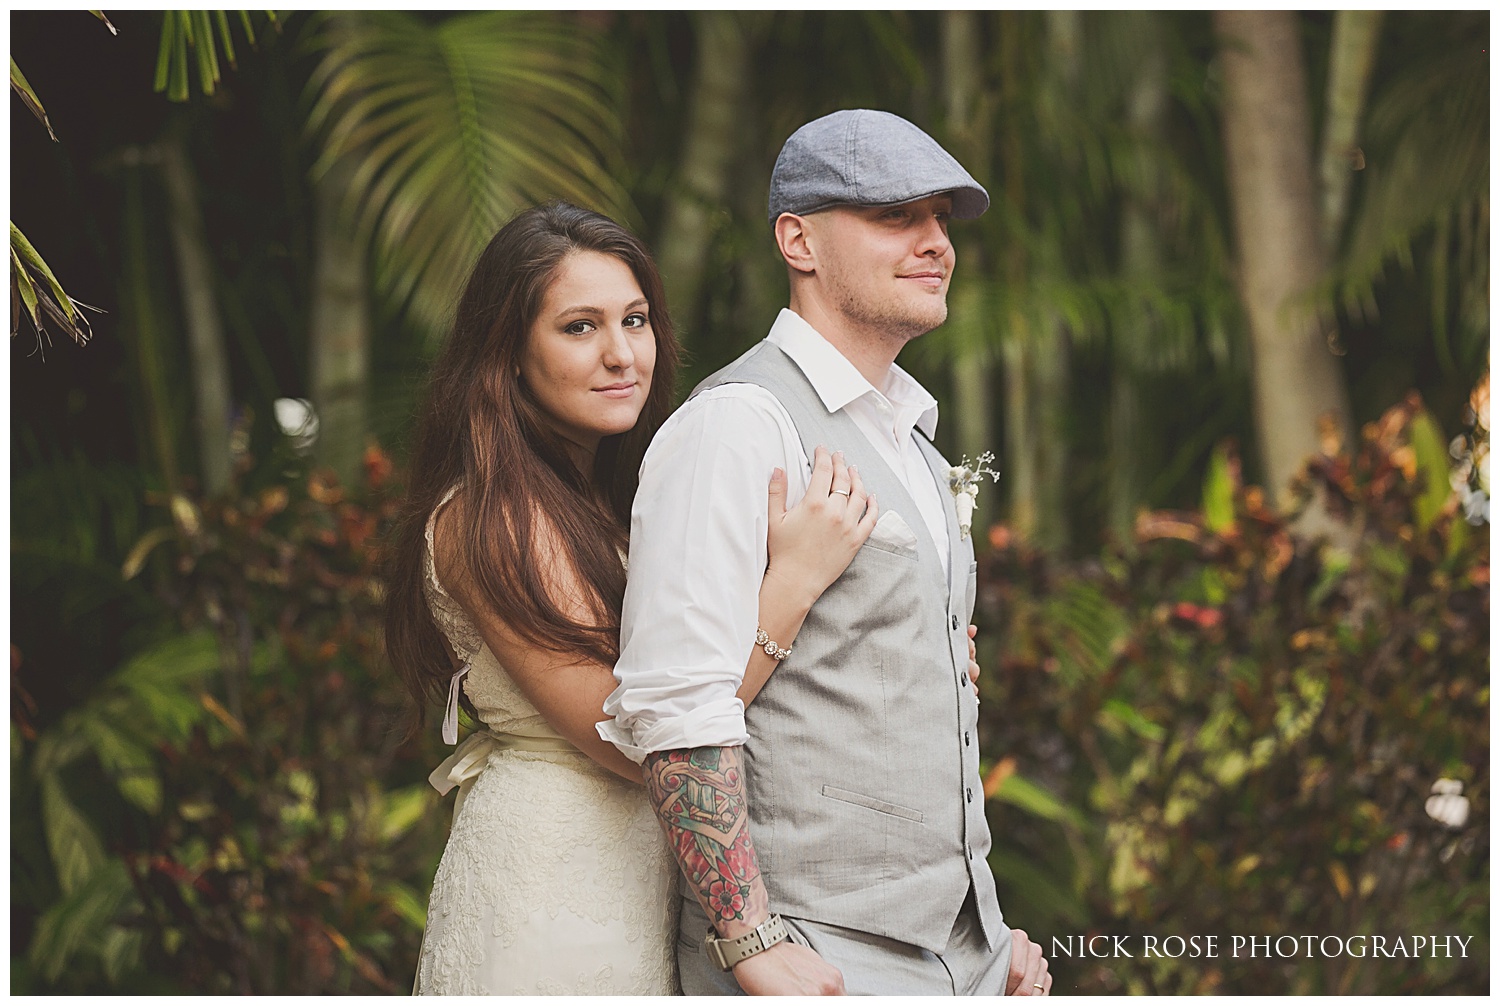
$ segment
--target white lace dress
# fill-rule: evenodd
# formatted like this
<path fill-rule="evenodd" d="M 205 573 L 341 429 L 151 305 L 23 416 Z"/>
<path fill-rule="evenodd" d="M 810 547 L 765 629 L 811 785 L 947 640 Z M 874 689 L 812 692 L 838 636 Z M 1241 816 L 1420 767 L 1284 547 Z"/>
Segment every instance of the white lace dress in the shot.
<path fill-rule="evenodd" d="M 435 876 L 414 990 L 418 994 L 678 994 L 674 946 L 676 931 L 675 863 L 641 786 L 624 781 L 573 749 L 550 727 L 504 671 L 469 619 L 438 582 L 432 559 L 432 518 L 427 525 L 426 595 L 436 620 L 468 671 L 461 685 L 489 731 L 472 734 L 432 776 L 438 789 L 460 787 L 450 837 Z"/>

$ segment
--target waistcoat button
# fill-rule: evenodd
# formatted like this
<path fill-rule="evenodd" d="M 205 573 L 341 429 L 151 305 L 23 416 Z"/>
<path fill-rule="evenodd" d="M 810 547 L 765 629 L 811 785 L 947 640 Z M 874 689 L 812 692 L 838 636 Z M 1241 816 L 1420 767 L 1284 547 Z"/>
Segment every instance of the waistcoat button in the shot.
<path fill-rule="evenodd" d="M 972 788 L 966 788 L 966 802 L 972 802 Z"/>
<path fill-rule="evenodd" d="M 951 618 L 951 625 L 953 630 L 957 630 L 959 626 L 959 621 L 958 617 L 955 613 Z"/>

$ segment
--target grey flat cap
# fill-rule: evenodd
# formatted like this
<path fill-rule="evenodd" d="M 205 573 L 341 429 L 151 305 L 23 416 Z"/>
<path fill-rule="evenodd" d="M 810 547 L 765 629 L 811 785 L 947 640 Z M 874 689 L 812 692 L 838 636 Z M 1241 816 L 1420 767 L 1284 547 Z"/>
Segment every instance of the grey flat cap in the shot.
<path fill-rule="evenodd" d="M 801 126 L 784 144 L 773 170 L 768 199 L 768 218 L 772 225 L 782 212 L 804 214 L 838 205 L 876 206 L 901 204 L 941 193 L 952 193 L 954 217 L 973 220 L 989 207 L 989 195 L 953 157 L 920 128 L 892 113 L 868 109 L 840 110 Z"/>

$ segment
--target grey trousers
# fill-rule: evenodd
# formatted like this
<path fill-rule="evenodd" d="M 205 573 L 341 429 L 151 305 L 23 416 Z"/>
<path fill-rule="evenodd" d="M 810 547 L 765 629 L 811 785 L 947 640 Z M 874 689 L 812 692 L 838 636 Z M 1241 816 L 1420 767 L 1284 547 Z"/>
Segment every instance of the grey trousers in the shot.
<path fill-rule="evenodd" d="M 946 948 L 940 955 L 896 940 L 820 923 L 782 916 L 794 941 L 812 949 L 842 972 L 848 995 L 1004 995 L 1011 957 L 1011 933 L 1003 924 L 999 945 L 993 953 L 987 948 L 971 893 L 958 914 Z M 685 995 L 744 995 L 731 973 L 721 972 L 708 961 L 703 949 L 703 937 L 708 931 L 708 919 L 695 899 L 683 898 L 677 949 L 680 981 Z"/>

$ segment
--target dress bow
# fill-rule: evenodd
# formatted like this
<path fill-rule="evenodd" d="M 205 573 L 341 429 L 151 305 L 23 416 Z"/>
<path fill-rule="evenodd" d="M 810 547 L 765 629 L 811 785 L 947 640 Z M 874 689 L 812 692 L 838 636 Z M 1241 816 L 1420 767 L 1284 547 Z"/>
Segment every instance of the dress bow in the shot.
<path fill-rule="evenodd" d="M 484 730 L 470 735 L 462 744 L 429 775 L 429 782 L 441 795 L 445 795 L 456 786 L 460 786 L 476 777 L 485 766 L 491 751 L 501 746 L 496 737 Z"/>

